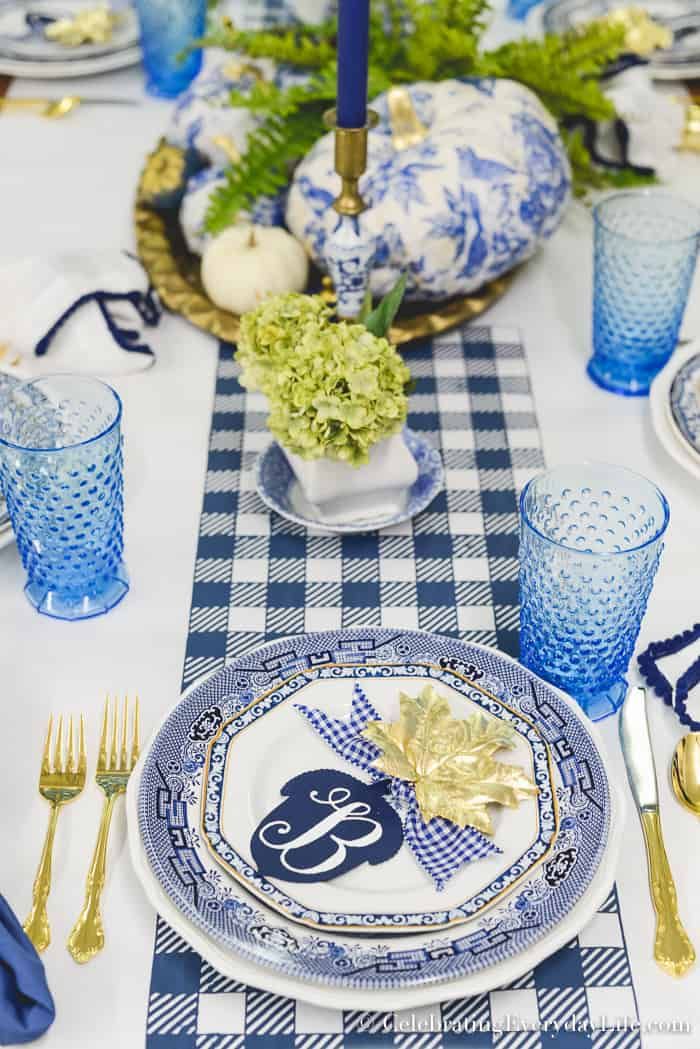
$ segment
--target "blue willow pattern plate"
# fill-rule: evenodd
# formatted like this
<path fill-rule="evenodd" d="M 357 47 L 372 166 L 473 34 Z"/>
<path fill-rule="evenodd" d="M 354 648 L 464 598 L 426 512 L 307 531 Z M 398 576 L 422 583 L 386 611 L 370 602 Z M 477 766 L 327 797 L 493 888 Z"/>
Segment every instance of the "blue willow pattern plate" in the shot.
<path fill-rule="evenodd" d="M 490 905 L 530 871 L 548 854 L 559 827 L 549 750 L 541 733 L 525 719 L 474 683 L 466 680 L 447 667 L 406 661 L 395 665 L 328 667 L 313 667 L 294 677 L 227 722 L 211 744 L 204 775 L 202 832 L 213 853 L 236 879 L 272 908 L 314 928 L 343 932 L 400 933 L 437 929 L 464 922 Z M 436 892 L 410 857 L 404 865 L 426 886 L 420 896 L 432 910 L 399 910 L 405 898 L 395 865 L 384 879 L 389 887 L 384 897 L 376 891 L 378 872 L 372 870 L 353 892 L 328 893 L 322 879 L 311 882 L 307 903 L 297 898 L 296 886 L 287 879 L 280 885 L 260 872 L 250 860 L 239 853 L 229 837 L 246 847 L 244 804 L 239 803 L 241 794 L 261 794 L 250 764 L 256 763 L 256 755 L 242 766 L 238 741 L 249 751 L 255 747 L 255 736 L 261 737 L 258 747 L 264 756 L 274 751 L 273 718 L 264 718 L 286 703 L 284 739 L 294 753 L 289 774 L 305 773 L 315 789 L 314 773 L 308 771 L 309 766 L 327 766 L 330 752 L 295 710 L 298 701 L 316 704 L 299 693 L 311 682 L 319 683 L 316 692 L 325 712 L 333 714 L 333 702 L 359 684 L 374 705 L 377 700 L 376 690 L 378 683 L 396 682 L 388 691 L 391 699 L 381 718 L 386 721 L 398 715 L 397 694 L 411 689 L 412 679 L 445 686 L 479 711 L 510 724 L 526 746 L 539 792 L 532 804 L 536 814 L 524 849 L 509 857 L 507 866 L 490 875 L 484 886 L 483 878 L 455 903 L 447 903 L 444 892 Z M 227 835 L 223 820 L 227 790 L 237 798 L 232 804 L 234 835 Z M 511 818 L 524 830 L 528 823 L 528 814 L 522 807 Z M 332 910 L 344 901 L 356 901 L 358 911 Z M 302 807 L 300 828 L 309 833 L 306 811 Z M 387 913 L 375 909 L 380 902 L 388 903 L 392 910 Z M 274 786 L 283 784 L 288 775 L 278 772 Z M 510 837 L 504 827 L 495 845 Z M 340 768 L 346 772 L 354 771 L 341 757 Z M 328 810 L 328 803 L 318 798 L 320 812 Z M 478 878 L 482 865 L 470 869 Z M 247 731 L 256 725 L 255 734 Z"/>
<path fill-rule="evenodd" d="M 298 487 L 295 476 L 281 447 L 275 441 L 259 456 L 256 465 L 256 485 L 258 493 L 265 504 L 286 519 L 306 527 L 311 527 L 318 531 L 344 534 L 365 533 L 401 523 L 414 517 L 428 506 L 444 486 L 444 473 L 440 454 L 423 438 L 406 427 L 403 432 L 405 441 L 418 466 L 418 477 L 410 489 L 406 506 L 402 512 L 389 516 L 364 520 L 355 520 L 350 523 L 326 524 L 311 516 L 302 515 L 298 502 L 293 498 Z"/>
<path fill-rule="evenodd" d="M 669 394 L 671 417 L 681 436 L 695 454 L 700 454 L 700 354 L 695 354 L 680 367 L 671 385 Z"/>
<path fill-rule="evenodd" d="M 147 861 L 164 892 L 183 916 L 220 947 L 292 978 L 329 985 L 374 989 L 408 987 L 466 976 L 519 954 L 564 920 L 590 884 L 606 849 L 611 811 L 610 790 L 602 759 L 580 712 L 515 662 L 494 651 L 433 634 L 386 629 L 314 633 L 271 643 L 243 656 L 186 695 L 162 725 L 143 761 L 138 801 L 139 830 Z M 207 752 L 225 722 L 263 698 L 281 696 L 292 680 L 303 685 L 325 672 L 342 674 L 350 666 L 358 677 L 370 678 L 389 666 L 418 667 L 424 677 L 426 664 L 476 686 L 529 722 L 546 741 L 554 765 L 559 825 L 550 856 L 485 912 L 461 926 L 436 933 L 434 929 L 395 937 L 312 932 L 254 899 L 227 876 L 207 848 L 201 833 L 203 773 Z"/>

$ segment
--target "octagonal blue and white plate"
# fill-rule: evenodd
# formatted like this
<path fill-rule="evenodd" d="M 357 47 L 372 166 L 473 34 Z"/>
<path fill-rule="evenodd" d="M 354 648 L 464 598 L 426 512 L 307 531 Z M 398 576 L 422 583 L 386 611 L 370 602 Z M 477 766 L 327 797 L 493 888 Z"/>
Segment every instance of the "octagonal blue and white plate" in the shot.
<path fill-rule="evenodd" d="M 293 994 L 321 1004 L 363 1008 L 432 1000 L 439 982 L 441 998 L 479 992 L 517 977 L 573 937 L 611 889 L 620 803 L 608 779 L 595 729 L 573 702 L 494 650 L 427 633 L 370 629 L 310 634 L 269 644 L 245 655 L 189 692 L 160 726 L 131 780 L 128 802 L 132 858 L 147 894 L 174 928 L 221 971 L 278 993 Z M 328 724 L 351 723 L 358 688 L 381 720 L 396 720 L 400 692 L 414 695 L 431 684 L 460 719 L 476 712 L 509 723 L 518 741 L 502 758 L 528 771 L 540 791 L 514 811 L 493 807 L 495 850 L 464 864 L 439 890 L 406 843 L 393 837 L 398 820 L 369 806 L 352 812 L 375 817 L 385 837 L 339 824 L 335 802 L 346 800 L 328 789 L 328 776 L 355 781 L 351 803 L 359 805 L 372 785 L 369 777 L 329 745 L 298 708 L 323 712 Z M 298 847 L 285 871 L 260 846 L 261 838 L 274 847 L 280 826 Z M 309 814 L 309 799 L 325 804 L 327 815 Z M 338 871 L 319 877 L 330 856 Z M 296 807 L 295 790 L 313 780 Z"/>
<path fill-rule="evenodd" d="M 412 518 L 427 508 L 444 486 L 444 472 L 440 453 L 418 433 L 406 428 L 403 432 L 405 443 L 415 460 L 418 468 L 418 476 L 409 490 L 405 506 L 398 512 L 329 524 L 320 520 L 312 504 L 307 500 L 283 451 L 277 442 L 273 442 L 259 456 L 256 465 L 256 487 L 261 499 L 269 508 L 288 520 L 314 530 L 336 534 L 360 534 L 396 525 Z"/>
<path fill-rule="evenodd" d="M 700 457 L 700 354 L 696 353 L 683 363 L 672 380 L 669 393 L 669 406 L 672 423 L 680 438 L 687 446 L 688 451 Z"/>

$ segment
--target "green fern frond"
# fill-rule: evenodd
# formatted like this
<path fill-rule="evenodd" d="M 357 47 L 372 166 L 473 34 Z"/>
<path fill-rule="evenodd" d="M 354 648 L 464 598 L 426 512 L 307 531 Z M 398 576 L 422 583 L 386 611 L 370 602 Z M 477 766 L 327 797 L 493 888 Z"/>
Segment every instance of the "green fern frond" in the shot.
<path fill-rule="evenodd" d="M 597 78 L 607 65 L 618 57 L 624 49 L 624 29 L 620 26 L 610 26 L 604 23 L 594 22 L 583 28 L 570 31 L 561 36 L 547 35 L 541 40 L 525 39 L 508 43 L 494 51 L 482 54 L 477 63 L 476 70 L 480 75 L 511 78 L 531 88 L 557 119 L 572 115 L 582 115 L 595 120 L 611 119 L 616 114 L 612 102 L 604 95 Z"/>
<path fill-rule="evenodd" d="M 317 26 L 305 26 L 255 31 L 237 30 L 229 20 L 224 19 L 219 26 L 212 28 L 201 41 L 197 41 L 197 46 L 222 48 L 229 51 L 242 52 L 250 58 L 269 58 L 279 63 L 305 69 L 320 69 L 336 57 L 335 39 L 336 33 L 336 22 L 332 20 Z"/>
<path fill-rule="evenodd" d="M 322 116 L 325 104 L 313 103 L 309 107 L 284 117 L 276 114 L 270 116 L 256 129 L 249 134 L 246 151 L 238 163 L 229 167 L 226 172 L 226 183 L 212 192 L 205 220 L 206 229 L 212 233 L 220 232 L 232 224 L 240 211 L 252 205 L 259 196 L 273 195 L 288 184 L 292 164 L 305 155 L 324 130 Z"/>

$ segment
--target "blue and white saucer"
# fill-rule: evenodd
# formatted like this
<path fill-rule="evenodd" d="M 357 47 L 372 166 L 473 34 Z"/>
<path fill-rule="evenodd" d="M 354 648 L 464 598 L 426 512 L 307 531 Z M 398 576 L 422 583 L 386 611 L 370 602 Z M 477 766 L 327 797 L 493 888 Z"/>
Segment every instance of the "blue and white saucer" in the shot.
<path fill-rule="evenodd" d="M 700 353 L 696 353 L 681 366 L 672 381 L 669 393 L 669 404 L 672 420 L 680 435 L 687 444 L 691 452 L 700 456 Z"/>
<path fill-rule="evenodd" d="M 515 979 L 570 940 L 590 918 L 611 887 L 619 840 L 620 800 L 608 780 L 596 730 L 575 704 L 497 651 L 422 632 L 385 629 L 317 632 L 274 642 L 246 654 L 187 693 L 158 729 L 131 779 L 128 797 L 130 847 L 135 869 L 150 899 L 173 927 L 222 973 L 269 990 L 340 1008 L 395 1008 L 486 991 Z M 438 890 L 404 845 L 379 858 L 374 853 L 333 880 L 302 880 L 260 875 L 251 828 L 266 826 L 294 779 L 321 765 L 323 774 L 349 771 L 347 761 L 318 740 L 295 708 L 301 703 L 340 717 L 350 715 L 353 691 L 358 684 L 384 719 L 397 707 L 400 690 L 414 696 L 429 682 L 448 699 L 454 716 L 463 717 L 478 710 L 510 721 L 520 734 L 515 762 L 529 769 L 543 792 L 508 827 L 503 810 L 494 814 L 496 839 L 503 851 L 471 862 L 446 888 Z M 318 825 L 302 813 L 295 828 L 316 849 Z M 331 810 L 329 841 L 349 843 L 352 832 L 336 833 L 338 822 Z M 541 829 L 547 838 L 544 852 L 535 855 Z M 325 802 L 334 809 L 344 800 L 327 794 Z M 328 863 L 323 852 L 313 862 Z"/>
<path fill-rule="evenodd" d="M 259 496 L 268 507 L 286 519 L 317 531 L 335 534 L 365 533 L 397 525 L 412 518 L 428 507 L 444 486 L 444 474 L 441 456 L 425 439 L 415 432 L 405 428 L 404 439 L 418 466 L 418 477 L 410 489 L 404 511 L 387 516 L 353 520 L 349 522 L 330 525 L 318 519 L 312 506 L 305 498 L 285 455 L 277 442 L 273 442 L 259 457 L 256 464 L 256 485 Z"/>

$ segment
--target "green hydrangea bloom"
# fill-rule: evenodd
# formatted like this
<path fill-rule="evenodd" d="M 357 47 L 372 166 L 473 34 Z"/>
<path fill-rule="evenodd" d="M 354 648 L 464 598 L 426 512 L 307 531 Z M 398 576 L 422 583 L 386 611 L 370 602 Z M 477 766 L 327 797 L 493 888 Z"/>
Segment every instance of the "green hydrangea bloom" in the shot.
<path fill-rule="evenodd" d="M 261 390 L 270 402 L 269 429 L 284 447 L 306 459 L 328 457 L 358 466 L 368 461 L 369 449 L 378 441 L 402 430 L 407 414 L 406 386 L 411 376 L 399 353 L 386 339 L 373 336 L 362 324 L 330 323 L 330 311 L 319 297 L 289 294 L 270 298 L 241 320 L 241 336 L 236 357 L 242 367 L 241 383 L 248 388 Z"/>

